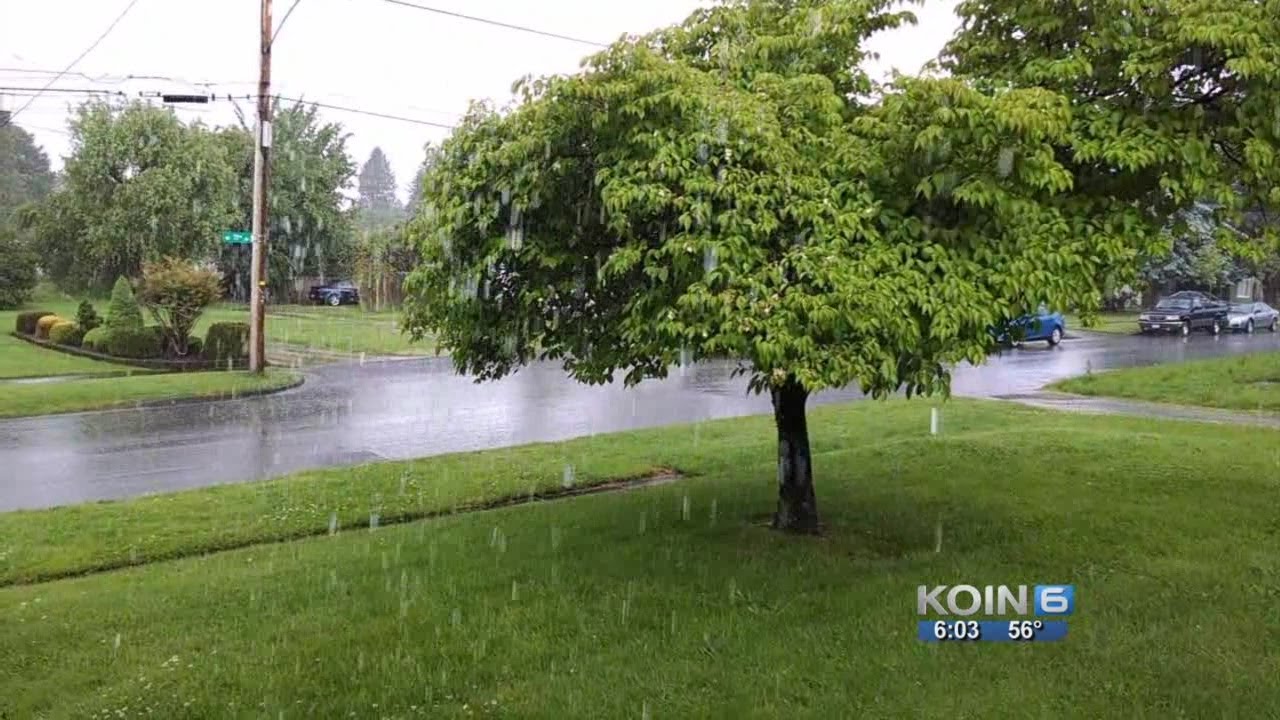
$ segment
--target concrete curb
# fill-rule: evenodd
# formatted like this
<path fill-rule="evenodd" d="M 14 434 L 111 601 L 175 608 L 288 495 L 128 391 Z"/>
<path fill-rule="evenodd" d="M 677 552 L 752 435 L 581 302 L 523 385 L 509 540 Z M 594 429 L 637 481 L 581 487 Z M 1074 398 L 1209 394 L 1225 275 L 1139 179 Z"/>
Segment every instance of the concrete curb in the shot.
<path fill-rule="evenodd" d="M 282 393 L 302 386 L 305 382 L 305 376 L 299 372 L 297 377 L 289 383 L 277 388 L 260 388 L 243 392 L 152 400 L 143 400 L 117 406 L 93 409 L 60 411 L 30 415 L 17 415 L 0 417 L 0 424 L 10 420 L 29 420 L 35 418 L 107 413 L 114 412 L 219 402 L 252 398 Z"/>

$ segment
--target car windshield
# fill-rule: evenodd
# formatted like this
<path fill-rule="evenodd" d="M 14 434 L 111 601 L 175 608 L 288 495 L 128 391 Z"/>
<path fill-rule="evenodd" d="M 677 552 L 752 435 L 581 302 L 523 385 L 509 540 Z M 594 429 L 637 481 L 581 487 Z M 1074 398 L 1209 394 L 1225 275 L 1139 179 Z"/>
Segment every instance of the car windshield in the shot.
<path fill-rule="evenodd" d="M 1230 306 L 1230 311 L 1234 313 L 1251 313 L 1255 306 L 1251 303 L 1237 303 Z"/>
<path fill-rule="evenodd" d="M 1155 308 L 1158 310 L 1179 310 L 1191 308 L 1192 302 L 1189 298 L 1168 298 L 1160 301 Z"/>

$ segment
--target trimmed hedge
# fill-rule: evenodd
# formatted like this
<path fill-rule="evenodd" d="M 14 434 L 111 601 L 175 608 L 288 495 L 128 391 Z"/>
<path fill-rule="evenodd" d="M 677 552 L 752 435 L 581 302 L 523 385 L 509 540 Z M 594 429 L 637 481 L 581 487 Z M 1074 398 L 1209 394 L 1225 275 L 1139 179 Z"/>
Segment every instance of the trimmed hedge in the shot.
<path fill-rule="evenodd" d="M 82 347 L 98 352 L 107 352 L 107 347 L 111 331 L 104 326 L 100 326 L 84 334 L 82 341 Z"/>
<path fill-rule="evenodd" d="M 123 358 L 138 359 L 148 359 L 162 357 L 164 348 L 163 337 L 159 327 L 154 326 L 139 328 L 115 328 L 107 335 L 106 346 L 106 352 L 111 355 Z"/>
<path fill-rule="evenodd" d="M 228 359 L 238 360 L 247 357 L 248 351 L 248 344 L 249 324 L 240 322 L 221 322 L 211 324 L 206 334 L 203 350 L 204 357 L 209 360 L 217 362 L 222 362 Z"/>
<path fill-rule="evenodd" d="M 54 324 L 49 331 L 49 340 L 54 343 L 62 345 L 77 347 L 81 345 L 83 338 L 83 333 L 77 323 L 70 321 L 62 321 Z"/>
<path fill-rule="evenodd" d="M 56 315 L 48 315 L 40 318 L 36 321 L 35 336 L 39 339 L 49 339 L 49 332 L 52 326 L 60 322 L 67 322 L 67 320 Z"/>
<path fill-rule="evenodd" d="M 49 311 L 38 310 L 36 311 L 26 311 L 18 313 L 16 317 L 15 329 L 19 334 L 34 335 L 36 332 L 36 325 L 41 318 L 56 314 Z"/>

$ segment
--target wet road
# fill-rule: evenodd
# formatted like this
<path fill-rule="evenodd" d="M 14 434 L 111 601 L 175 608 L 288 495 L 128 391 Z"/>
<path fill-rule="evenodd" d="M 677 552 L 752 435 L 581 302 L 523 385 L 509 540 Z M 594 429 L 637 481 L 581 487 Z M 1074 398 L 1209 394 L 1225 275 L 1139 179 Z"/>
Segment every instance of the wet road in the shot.
<path fill-rule="evenodd" d="M 619 386 L 587 387 L 568 380 L 556 364 L 535 365 L 501 381 L 478 385 L 454 374 L 447 359 L 424 359 L 325 367 L 314 370 L 303 387 L 273 396 L 226 402 L 0 421 L 0 511 L 50 506 L 266 478 L 303 469 L 511 445 L 698 420 L 771 412 L 768 397 L 745 395 L 746 378 L 729 379 L 732 364 L 709 364 L 674 370 L 665 381 L 648 381 L 629 391 Z M 1030 393 L 1051 382 L 1093 370 L 1161 363 L 1280 348 L 1280 332 L 1247 336 L 1141 337 L 1083 334 L 1049 350 L 1040 343 L 996 357 L 979 367 L 961 366 L 953 374 L 953 394 L 995 398 Z M 811 402 L 822 403 L 861 398 L 856 390 L 820 393 Z"/>

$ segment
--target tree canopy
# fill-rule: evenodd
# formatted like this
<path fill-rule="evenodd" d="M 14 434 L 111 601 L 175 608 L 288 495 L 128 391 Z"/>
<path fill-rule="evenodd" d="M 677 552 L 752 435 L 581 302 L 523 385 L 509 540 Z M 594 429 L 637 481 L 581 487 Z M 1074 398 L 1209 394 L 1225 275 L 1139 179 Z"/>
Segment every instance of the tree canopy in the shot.
<path fill-rule="evenodd" d="M 946 392 L 952 363 L 981 360 L 995 347 L 989 328 L 1038 306 L 1097 308 L 1103 289 L 1134 278 L 1137 258 L 1159 243 L 1159 230 L 1176 210 L 1206 197 L 1227 213 L 1240 206 L 1234 187 L 1242 184 L 1246 201 L 1276 203 L 1278 13 L 1246 0 L 1101 1 L 1066 13 L 1058 1 L 972 0 L 959 6 L 965 24 L 941 60 L 951 76 L 900 77 L 878 88 L 859 69 L 868 35 L 912 19 L 881 0 L 734 0 L 696 12 L 681 25 L 621 41 L 589 59 L 580 74 L 523 81 L 518 105 L 505 111 L 475 105 L 424 180 L 424 204 L 413 228 L 423 260 L 409 280 L 408 328 L 416 335 L 436 334 L 459 370 L 483 379 L 499 377 L 536 358 L 560 360 L 569 374 L 588 384 L 665 376 L 672 364 L 710 358 L 738 360 L 753 389 L 773 394 L 780 439 L 778 528 L 809 531 L 817 527 L 802 407 L 809 392 L 854 383 L 874 395 Z"/>
<path fill-rule="evenodd" d="M 359 171 L 357 207 L 360 213 L 362 226 L 369 228 L 393 224 L 401 219 L 403 211 L 396 194 L 397 185 L 393 170 L 387 157 L 380 147 L 375 147 Z"/>
<path fill-rule="evenodd" d="M 16 209 L 26 203 L 40 200 L 52 191 L 55 178 L 50 168 L 50 162 L 44 151 L 36 145 L 32 135 L 20 127 L 10 123 L 0 126 L 0 224 L 6 224 Z"/>

